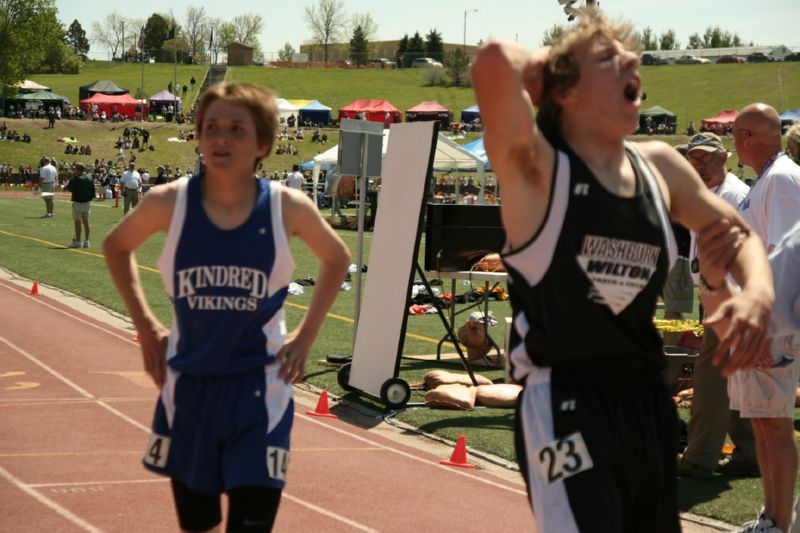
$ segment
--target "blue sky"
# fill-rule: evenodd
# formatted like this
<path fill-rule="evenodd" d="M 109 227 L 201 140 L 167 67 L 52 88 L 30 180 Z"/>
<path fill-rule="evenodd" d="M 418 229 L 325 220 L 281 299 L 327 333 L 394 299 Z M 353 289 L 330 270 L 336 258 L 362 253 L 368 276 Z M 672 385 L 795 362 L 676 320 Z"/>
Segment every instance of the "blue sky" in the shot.
<path fill-rule="evenodd" d="M 516 41 L 529 48 L 538 47 L 545 31 L 554 24 L 566 24 L 566 18 L 557 0 L 503 0 L 487 3 L 476 0 L 406 0 L 395 2 L 376 0 L 345 0 L 345 10 L 348 14 L 369 12 L 379 25 L 376 40 L 392 40 L 417 31 L 424 36 L 431 28 L 439 31 L 446 42 L 461 43 L 464 37 L 464 11 L 478 9 L 466 16 L 466 40 L 469 45 L 492 36 Z M 800 49 L 800 33 L 796 24 L 800 17 L 800 2 L 796 0 L 673 0 L 659 2 L 649 0 L 601 0 L 601 6 L 614 18 L 624 18 L 640 29 L 649 25 L 657 34 L 672 28 L 683 46 L 688 40 L 688 36 L 695 32 L 702 34 L 708 25 L 718 25 L 725 30 L 737 33 L 745 43 L 752 41 L 760 45 L 781 44 Z M 126 17 L 146 19 L 152 12 L 172 13 L 179 21 L 184 18 L 187 6 L 203 6 L 209 15 L 229 20 L 239 14 L 253 12 L 260 14 L 266 23 L 259 41 L 268 58 L 288 41 L 296 50 L 312 36 L 304 20 L 304 10 L 313 0 L 286 1 L 224 0 L 209 1 L 195 0 L 136 0 L 132 2 L 109 2 L 105 0 L 56 0 L 60 20 L 67 25 L 77 18 L 91 38 L 91 23 L 115 10 Z M 101 50 L 94 45 L 89 56 L 102 59 Z"/>

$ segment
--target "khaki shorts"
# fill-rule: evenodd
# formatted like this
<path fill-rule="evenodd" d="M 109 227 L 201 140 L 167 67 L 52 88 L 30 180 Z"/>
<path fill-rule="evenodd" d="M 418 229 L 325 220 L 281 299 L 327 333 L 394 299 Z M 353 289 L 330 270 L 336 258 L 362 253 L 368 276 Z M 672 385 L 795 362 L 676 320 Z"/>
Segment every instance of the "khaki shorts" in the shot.
<path fill-rule="evenodd" d="M 89 202 L 72 202 L 72 212 L 73 220 L 78 221 L 89 221 L 89 216 L 91 205 L 91 201 Z"/>
<path fill-rule="evenodd" d="M 56 183 L 53 182 L 49 183 L 41 183 L 40 188 L 41 192 L 44 193 L 53 193 L 55 189 L 55 184 Z"/>
<path fill-rule="evenodd" d="M 740 411 L 741 418 L 794 418 L 796 392 L 798 381 L 798 367 L 800 356 L 800 335 L 778 337 L 772 341 L 771 352 L 776 365 L 771 368 L 737 372 L 728 377 L 728 391 L 730 399 L 730 409 Z"/>
<path fill-rule="evenodd" d="M 669 312 L 692 313 L 694 305 L 694 285 L 691 277 L 689 261 L 683 257 L 678 257 L 675 263 L 669 273 L 663 289 L 664 311 Z"/>

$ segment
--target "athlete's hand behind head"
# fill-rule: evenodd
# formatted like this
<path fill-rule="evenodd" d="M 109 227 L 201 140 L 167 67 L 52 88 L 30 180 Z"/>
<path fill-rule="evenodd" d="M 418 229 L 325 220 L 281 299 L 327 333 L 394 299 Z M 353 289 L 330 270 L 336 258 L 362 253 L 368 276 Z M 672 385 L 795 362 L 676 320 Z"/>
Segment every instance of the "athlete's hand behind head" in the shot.
<path fill-rule="evenodd" d="M 542 97 L 543 87 L 543 74 L 545 65 L 551 48 L 547 46 L 534 50 L 530 55 L 530 59 L 522 74 L 522 83 L 532 103 L 535 107 L 539 105 Z"/>

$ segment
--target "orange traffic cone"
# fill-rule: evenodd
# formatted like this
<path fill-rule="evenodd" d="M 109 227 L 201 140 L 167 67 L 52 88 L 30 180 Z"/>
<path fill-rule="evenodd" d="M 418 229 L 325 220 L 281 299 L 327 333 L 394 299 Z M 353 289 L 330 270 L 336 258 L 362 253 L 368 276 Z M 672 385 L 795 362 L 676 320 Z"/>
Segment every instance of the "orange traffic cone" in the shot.
<path fill-rule="evenodd" d="M 455 448 L 449 460 L 447 459 L 440 460 L 440 464 L 450 466 L 465 468 L 474 468 L 476 466 L 467 462 L 466 440 L 464 435 L 459 435 Z"/>
<path fill-rule="evenodd" d="M 38 287 L 38 281 L 34 281 L 34 282 L 31 289 L 29 293 L 29 295 L 34 296 L 38 296 L 40 295 Z"/>
<path fill-rule="evenodd" d="M 338 418 L 338 416 L 331 413 L 329 409 L 328 402 L 328 395 L 327 390 L 323 390 L 319 399 L 316 407 L 313 411 L 307 409 L 306 414 L 314 416 L 333 418 Z"/>

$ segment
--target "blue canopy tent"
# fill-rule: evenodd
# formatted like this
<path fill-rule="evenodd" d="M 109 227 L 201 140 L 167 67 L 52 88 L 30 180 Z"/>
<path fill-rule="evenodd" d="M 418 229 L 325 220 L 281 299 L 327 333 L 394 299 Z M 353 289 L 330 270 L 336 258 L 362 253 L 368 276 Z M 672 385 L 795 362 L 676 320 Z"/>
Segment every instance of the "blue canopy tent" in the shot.
<path fill-rule="evenodd" d="M 477 104 L 472 106 L 461 111 L 461 123 L 472 123 L 476 118 L 480 119 L 480 114 L 479 107 Z"/>
<path fill-rule="evenodd" d="M 484 138 L 482 137 L 474 141 L 465 144 L 461 147 L 478 157 L 484 164 L 485 169 L 491 171 L 491 166 L 487 156 L 486 151 L 484 145 Z"/>
<path fill-rule="evenodd" d="M 304 124 L 307 120 L 313 124 L 329 124 L 332 120 L 331 108 L 324 105 L 317 100 L 314 100 L 306 106 L 300 109 L 299 113 L 300 117 L 300 123 Z"/>
<path fill-rule="evenodd" d="M 781 124 L 784 131 L 794 123 L 800 121 L 800 109 L 788 109 L 781 113 L 780 116 Z"/>

